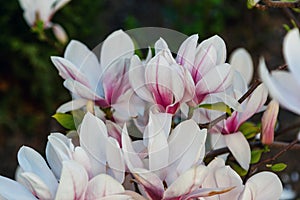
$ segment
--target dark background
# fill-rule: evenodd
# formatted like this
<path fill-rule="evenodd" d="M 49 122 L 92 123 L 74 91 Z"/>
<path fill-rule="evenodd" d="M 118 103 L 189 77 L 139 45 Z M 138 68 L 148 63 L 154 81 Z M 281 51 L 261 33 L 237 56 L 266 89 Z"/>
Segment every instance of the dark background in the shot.
<path fill-rule="evenodd" d="M 135 0 L 120 1 L 116 0 L 109 1 L 73 0 L 56 13 L 52 21 L 59 23 L 64 27 L 71 39 L 77 39 L 88 45 L 91 49 L 113 31 L 121 28 L 125 30 L 141 27 L 161 27 L 173 29 L 188 35 L 198 33 L 200 37 L 200 41 L 216 34 L 220 35 L 225 41 L 227 45 L 228 55 L 236 48 L 244 46 L 251 54 L 256 67 L 259 57 L 263 56 L 266 60 L 269 68 L 275 68 L 285 63 L 282 57 L 282 41 L 286 31 L 283 27 L 283 23 L 292 26 L 290 21 L 283 9 L 269 9 L 265 11 L 247 8 L 246 0 L 189 0 L 185 1 L 175 0 L 152 1 L 148 0 L 141 1 Z M 51 117 L 58 106 L 70 99 L 70 95 L 62 85 L 63 80 L 59 77 L 57 71 L 50 61 L 50 55 L 59 55 L 55 49 L 46 42 L 39 41 L 34 33 L 30 29 L 23 18 L 22 10 L 16 0 L 14 1 L 2 1 L 0 8 L 0 122 L 0 174 L 4 176 L 13 177 L 17 165 L 16 154 L 21 145 L 27 145 L 33 147 L 43 155 L 48 134 L 52 131 L 64 131 Z M 297 118 L 288 112 L 281 111 L 279 123 L 284 126 Z M 284 173 L 299 172 L 297 152 L 292 151 L 293 162 Z M 287 141 L 291 140 L 295 133 L 280 138 Z M 300 188 L 299 184 L 293 183 L 294 187 Z"/>

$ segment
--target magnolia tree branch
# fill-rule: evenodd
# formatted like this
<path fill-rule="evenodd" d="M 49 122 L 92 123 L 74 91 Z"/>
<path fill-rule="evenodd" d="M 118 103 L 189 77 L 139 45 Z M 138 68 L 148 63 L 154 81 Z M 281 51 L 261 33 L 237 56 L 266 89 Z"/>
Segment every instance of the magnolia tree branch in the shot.
<path fill-rule="evenodd" d="M 257 7 L 262 6 L 266 8 L 266 7 L 277 8 L 298 8 L 300 7 L 300 3 L 299 0 L 296 0 L 292 2 L 275 1 L 273 0 L 263 0 L 260 2 L 263 2 L 263 6 L 262 4 L 256 4 L 259 6 Z"/>

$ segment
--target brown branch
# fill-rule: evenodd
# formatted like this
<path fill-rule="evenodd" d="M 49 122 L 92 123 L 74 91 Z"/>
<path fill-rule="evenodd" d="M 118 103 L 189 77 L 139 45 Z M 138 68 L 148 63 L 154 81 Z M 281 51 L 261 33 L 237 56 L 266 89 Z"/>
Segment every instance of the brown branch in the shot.
<path fill-rule="evenodd" d="M 299 0 L 297 0 L 293 2 L 284 2 L 280 1 L 266 0 L 262 0 L 262 2 L 266 5 L 263 5 L 267 7 L 278 8 L 296 8 L 300 7 L 300 3 Z M 260 5 L 262 4 L 257 4 Z"/>

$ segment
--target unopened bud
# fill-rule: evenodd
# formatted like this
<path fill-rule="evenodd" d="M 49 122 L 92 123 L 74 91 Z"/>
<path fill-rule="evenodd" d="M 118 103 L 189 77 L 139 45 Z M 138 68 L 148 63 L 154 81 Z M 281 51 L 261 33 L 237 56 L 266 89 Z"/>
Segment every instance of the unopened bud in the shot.
<path fill-rule="evenodd" d="M 65 31 L 62 26 L 59 25 L 59 24 L 55 24 L 52 26 L 52 30 L 54 35 L 58 41 L 62 44 L 66 44 L 68 41 L 68 37 Z"/>
<path fill-rule="evenodd" d="M 272 100 L 267 107 L 267 108 L 262 117 L 261 137 L 261 140 L 263 144 L 267 144 L 268 145 L 273 143 L 274 139 L 274 131 L 276 123 L 279 110 L 279 105 L 277 101 L 273 100 Z"/>

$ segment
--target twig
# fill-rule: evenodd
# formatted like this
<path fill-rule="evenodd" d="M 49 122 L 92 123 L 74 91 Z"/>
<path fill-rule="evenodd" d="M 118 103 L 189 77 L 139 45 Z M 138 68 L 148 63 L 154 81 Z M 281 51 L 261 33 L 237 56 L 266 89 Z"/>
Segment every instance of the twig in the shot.
<path fill-rule="evenodd" d="M 284 2 L 280 1 L 266 0 L 262 0 L 262 2 L 266 5 L 264 6 L 275 8 L 296 8 L 300 7 L 300 3 L 299 0 L 297 0 L 293 2 Z"/>

